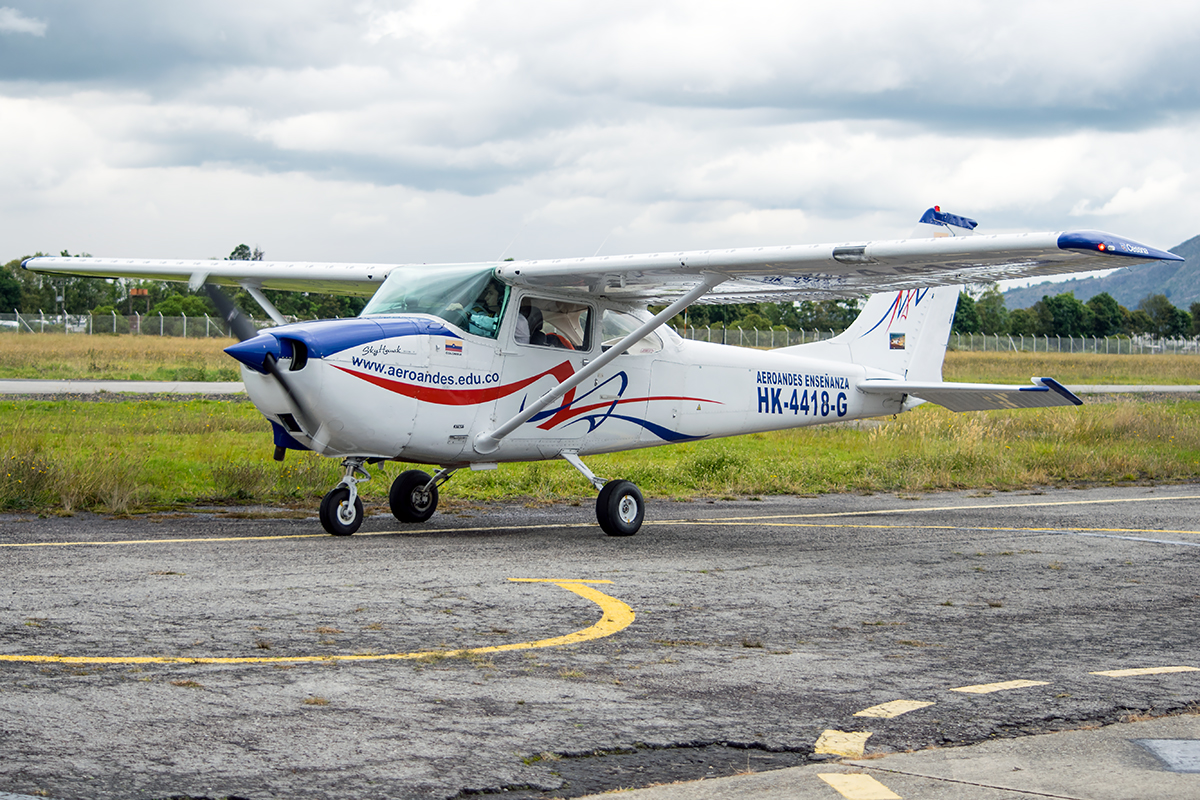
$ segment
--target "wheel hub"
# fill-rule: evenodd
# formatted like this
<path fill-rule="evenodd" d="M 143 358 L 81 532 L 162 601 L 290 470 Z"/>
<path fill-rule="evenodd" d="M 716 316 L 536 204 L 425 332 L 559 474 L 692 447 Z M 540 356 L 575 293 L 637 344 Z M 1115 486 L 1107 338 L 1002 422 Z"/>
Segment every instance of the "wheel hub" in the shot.
<path fill-rule="evenodd" d="M 637 514 L 637 504 L 635 500 L 632 496 L 626 495 L 620 499 L 618 509 L 618 516 L 625 524 L 632 524 L 636 518 Z"/>

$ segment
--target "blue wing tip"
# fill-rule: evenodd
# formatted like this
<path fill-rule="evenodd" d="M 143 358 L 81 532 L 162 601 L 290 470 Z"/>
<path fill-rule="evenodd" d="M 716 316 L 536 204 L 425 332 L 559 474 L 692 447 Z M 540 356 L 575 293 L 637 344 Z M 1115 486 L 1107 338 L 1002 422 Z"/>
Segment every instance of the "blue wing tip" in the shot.
<path fill-rule="evenodd" d="M 1173 253 L 1148 246 L 1130 239 L 1099 231 L 1076 231 L 1060 234 L 1058 241 L 1058 248 L 1066 250 L 1077 250 L 1108 255 L 1128 257 L 1147 260 L 1184 261 L 1184 258 Z"/>

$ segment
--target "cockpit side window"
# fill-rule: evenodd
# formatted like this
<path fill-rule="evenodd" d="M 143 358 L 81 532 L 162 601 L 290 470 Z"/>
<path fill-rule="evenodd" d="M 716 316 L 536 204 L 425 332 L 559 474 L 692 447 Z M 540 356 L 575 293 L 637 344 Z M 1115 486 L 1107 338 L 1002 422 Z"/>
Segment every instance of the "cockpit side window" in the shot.
<path fill-rule="evenodd" d="M 514 337 L 518 344 L 574 350 L 591 350 L 591 309 L 588 305 L 544 298 L 526 296 L 521 299 Z"/>

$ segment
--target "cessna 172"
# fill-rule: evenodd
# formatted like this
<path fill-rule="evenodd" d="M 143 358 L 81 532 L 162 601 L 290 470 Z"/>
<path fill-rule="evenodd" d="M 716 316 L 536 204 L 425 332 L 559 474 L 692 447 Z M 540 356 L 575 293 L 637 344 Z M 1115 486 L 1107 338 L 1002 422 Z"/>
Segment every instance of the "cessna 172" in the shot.
<path fill-rule="evenodd" d="M 1070 405 L 1082 402 L 1050 377 L 1025 386 L 942 383 L 942 362 L 961 284 L 1110 268 L 1141 261 L 1182 259 L 1122 237 L 1094 231 L 976 236 L 975 221 L 933 208 L 925 213 L 910 240 L 695 251 L 566 259 L 432 265 L 327 264 L 244 261 L 180 261 L 37 257 L 23 266 L 39 273 L 181 281 L 207 289 L 242 341 L 225 349 L 241 363 L 246 392 L 273 427 L 277 460 L 293 448 L 342 459 L 344 476 L 320 503 L 320 521 L 331 535 L 353 535 L 365 517 L 357 489 L 371 464 L 394 460 L 439 466 L 433 474 L 407 469 L 394 480 L 389 495 L 391 512 L 400 522 L 424 522 L 436 511 L 439 487 L 458 469 L 495 469 L 500 463 L 562 458 L 599 490 L 596 511 L 600 527 L 611 536 L 634 535 L 646 509 L 639 489 L 628 481 L 599 479 L 580 459 L 592 454 L 894 414 L 928 401 L 956 411 Z M 735 303 L 856 297 L 871 294 L 852 327 L 832 340 L 762 351 L 684 340 L 663 324 L 693 303 Z M 358 318 L 288 324 L 260 290 L 277 289 L 373 296 Z M 279 325 L 260 332 L 235 310 L 218 285 L 244 287 Z M 667 304 L 651 315 L 648 304 Z"/>

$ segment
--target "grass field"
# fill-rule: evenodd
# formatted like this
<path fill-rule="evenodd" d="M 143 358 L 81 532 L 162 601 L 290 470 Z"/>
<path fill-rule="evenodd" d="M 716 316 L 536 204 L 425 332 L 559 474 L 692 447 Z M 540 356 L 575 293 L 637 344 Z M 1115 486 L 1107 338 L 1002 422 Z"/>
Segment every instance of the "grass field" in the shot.
<path fill-rule="evenodd" d="M 851 491 L 912 493 L 965 488 L 999 491 L 1050 485 L 1200 480 L 1200 402 L 1119 400 L 1066 409 L 958 414 L 928 405 L 894 419 L 692 443 L 588 459 L 597 475 L 632 479 L 651 497 L 733 497 Z M 0 509 L 63 512 L 90 510 L 118 513 L 188 508 L 199 504 L 260 504 L 311 511 L 340 476 L 337 462 L 293 451 L 282 465 L 273 461 L 270 427 L 249 402 L 204 400 L 170 401 L 146 399 L 110 402 L 0 400 Z M 0 337 L 0 378 L 235 380 L 239 377 L 222 350 L 230 341 L 121 336 L 9 335 Z M 1188 356 L 1121 356 L 950 352 L 944 369 L 947 381 L 1026 383 L 1034 375 L 1050 375 L 1065 383 L 1200 384 L 1200 358 Z M 446 502 L 521 497 L 527 502 L 566 501 L 591 502 L 594 493 L 573 468 L 562 462 L 505 465 L 493 472 L 461 472 L 442 490 Z M 391 477 L 406 467 L 391 464 L 373 470 L 377 479 L 360 487 L 369 506 L 384 507 Z"/>
<path fill-rule="evenodd" d="M 241 380 L 236 362 L 222 352 L 232 339 L 183 339 L 170 337 L 61 334 L 11 334 L 0 335 L 0 379 L 172 380 L 225 381 Z M 1200 356 L 1174 355 L 1109 355 L 949 351 L 946 356 L 943 376 L 949 381 L 1026 383 L 1032 376 L 1050 376 L 1066 384 L 1200 384 Z"/>
<path fill-rule="evenodd" d="M 1145 402 L 1121 401 L 1074 408 L 956 414 L 929 405 L 877 424 L 833 426 L 691 443 L 588 459 L 597 475 L 633 479 L 649 497 L 733 497 L 854 491 L 912 493 L 964 488 L 1000 491 L 1041 486 L 1200 480 L 1200 401 Z M 143 400 L 119 402 L 0 401 L 0 509 L 67 512 L 84 509 L 114 513 L 175 510 L 201 504 L 263 504 L 312 510 L 339 477 L 336 461 L 294 452 L 281 464 L 273 461 L 269 426 L 249 402 Z M 481 500 L 520 497 L 527 502 L 564 501 L 591 502 L 595 492 L 563 461 L 507 465 L 490 472 L 459 472 L 443 490 L 443 499 Z M 390 480 L 404 465 L 372 468 L 377 479 L 360 487 L 368 506 L 385 507 Z"/>

